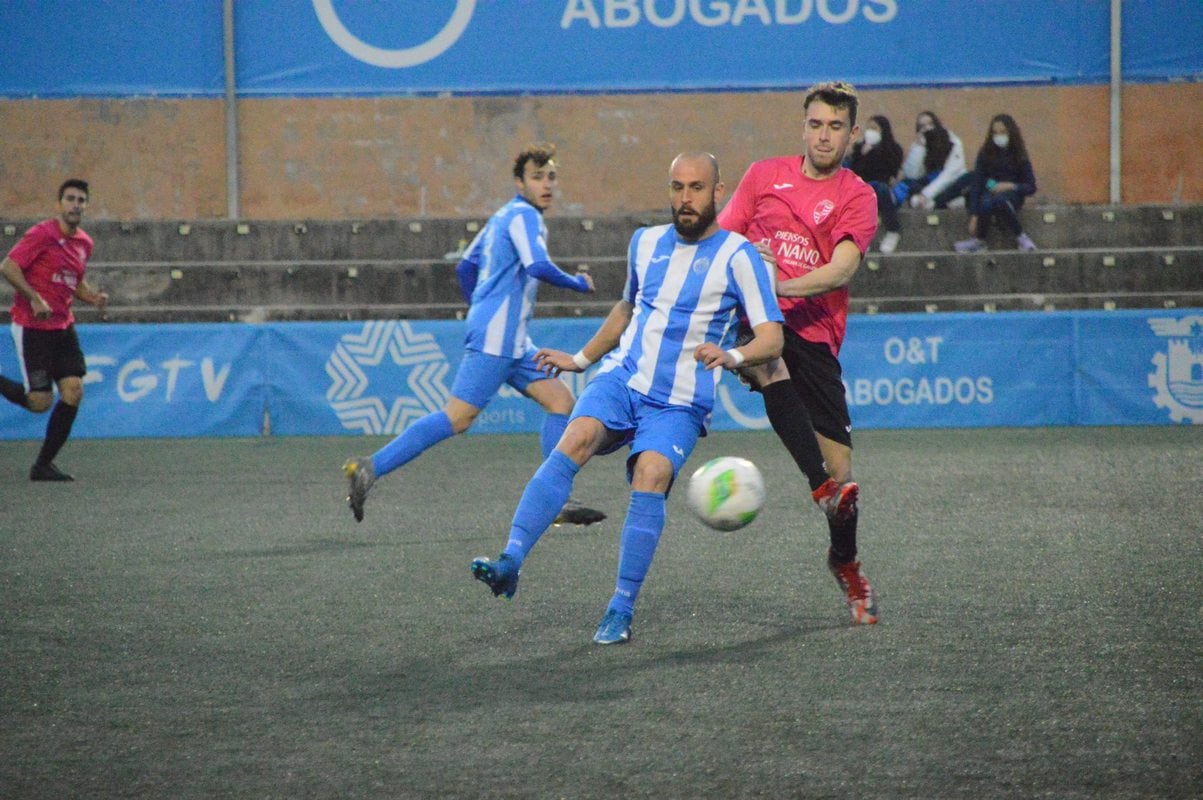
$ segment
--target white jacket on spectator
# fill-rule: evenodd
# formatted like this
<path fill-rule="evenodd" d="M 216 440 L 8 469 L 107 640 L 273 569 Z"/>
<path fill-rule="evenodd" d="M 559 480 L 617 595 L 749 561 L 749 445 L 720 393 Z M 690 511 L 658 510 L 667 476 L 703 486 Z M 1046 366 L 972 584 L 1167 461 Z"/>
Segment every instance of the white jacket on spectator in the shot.
<path fill-rule="evenodd" d="M 952 132 L 948 131 L 951 148 L 942 169 L 935 178 L 922 189 L 921 194 L 929 201 L 958 178 L 967 172 L 963 145 L 960 139 Z M 911 145 L 902 167 L 904 177 L 911 179 L 920 179 L 925 176 L 924 163 L 926 152 L 925 145 L 921 138 Z"/>

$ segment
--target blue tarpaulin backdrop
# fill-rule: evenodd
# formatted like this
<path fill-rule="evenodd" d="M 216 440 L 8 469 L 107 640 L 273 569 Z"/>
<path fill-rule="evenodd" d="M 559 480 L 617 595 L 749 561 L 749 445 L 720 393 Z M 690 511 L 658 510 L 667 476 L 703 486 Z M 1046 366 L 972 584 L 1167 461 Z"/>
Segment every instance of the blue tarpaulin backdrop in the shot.
<path fill-rule="evenodd" d="M 236 0 L 234 7 L 236 87 L 241 96 L 730 90 L 797 88 L 837 74 L 863 86 L 972 85 L 999 83 L 1105 83 L 1109 80 L 1110 4 L 1107 0 L 1014 0 L 988 3 L 957 0 L 371 0 Z M 0 60 L 0 95 L 13 97 L 168 95 L 221 97 L 225 91 L 222 2 L 119 0 L 6 0 L 0 4 L 0 29 L 5 32 L 4 58 Z M 1203 78 L 1203 4 L 1196 0 L 1123 1 L 1122 68 L 1126 80 L 1154 81 Z"/>

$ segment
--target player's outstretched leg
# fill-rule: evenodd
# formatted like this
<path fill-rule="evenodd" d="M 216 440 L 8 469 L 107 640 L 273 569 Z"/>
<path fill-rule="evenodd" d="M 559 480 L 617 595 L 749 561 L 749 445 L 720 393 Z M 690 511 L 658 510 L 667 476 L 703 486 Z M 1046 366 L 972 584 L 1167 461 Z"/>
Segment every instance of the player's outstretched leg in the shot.
<path fill-rule="evenodd" d="M 496 560 L 491 560 L 481 557 L 474 559 L 471 564 L 471 570 L 474 577 L 488 586 L 495 597 L 503 597 L 508 600 L 512 599 L 517 590 L 520 568 L 518 560 L 507 554 L 502 553 Z"/>
<path fill-rule="evenodd" d="M 605 520 L 606 514 L 598 510 L 587 507 L 569 497 L 553 521 L 553 525 L 576 525 L 587 526 Z M 569 417 L 565 414 L 548 412 L 545 416 L 540 438 L 541 448 L 544 458 L 549 457 L 566 429 Z"/>
<path fill-rule="evenodd" d="M 853 624 L 875 624 L 878 619 L 878 605 L 875 591 L 861 570 L 861 563 L 857 560 L 841 562 L 836 559 L 833 551 L 828 552 L 828 567 L 844 594 L 847 607 L 851 615 Z"/>
<path fill-rule="evenodd" d="M 368 492 L 376 480 L 376 476 L 371 457 L 350 458 L 343 466 L 344 473 L 349 483 L 347 502 L 357 522 L 362 522 L 364 515 L 364 506 Z"/>

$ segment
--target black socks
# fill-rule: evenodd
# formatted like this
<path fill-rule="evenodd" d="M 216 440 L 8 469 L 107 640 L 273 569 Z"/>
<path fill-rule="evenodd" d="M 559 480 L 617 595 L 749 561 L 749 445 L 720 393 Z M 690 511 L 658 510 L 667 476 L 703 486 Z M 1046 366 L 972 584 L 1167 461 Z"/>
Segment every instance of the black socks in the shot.
<path fill-rule="evenodd" d="M 824 460 L 807 410 L 789 380 L 782 380 L 761 389 L 767 415 L 774 430 L 801 470 L 807 477 L 812 492 L 822 485 L 829 477 L 824 465 Z"/>
<path fill-rule="evenodd" d="M 41 464 L 47 464 L 51 463 L 69 436 L 78 411 L 78 407 L 69 405 L 59 399 L 52 411 L 47 426 L 46 435 L 36 463 Z"/>
<path fill-rule="evenodd" d="M 28 408 L 24 385 L 4 376 L 0 376 L 0 395 L 10 402 L 23 408 Z"/>

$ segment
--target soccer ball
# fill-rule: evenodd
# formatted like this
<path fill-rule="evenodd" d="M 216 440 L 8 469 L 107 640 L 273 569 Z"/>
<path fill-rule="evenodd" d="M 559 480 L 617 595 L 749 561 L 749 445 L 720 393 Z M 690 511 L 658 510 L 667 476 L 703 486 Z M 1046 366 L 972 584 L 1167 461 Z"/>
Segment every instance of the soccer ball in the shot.
<path fill-rule="evenodd" d="M 688 490 L 689 503 L 693 510 L 705 524 L 717 530 L 732 531 L 742 528 L 754 520 L 762 507 L 765 499 L 765 487 L 760 471 L 752 462 L 745 459 L 730 456 L 711 459 L 692 474 Z"/>

